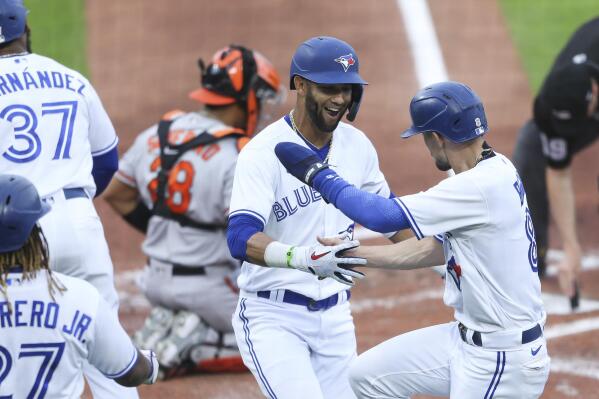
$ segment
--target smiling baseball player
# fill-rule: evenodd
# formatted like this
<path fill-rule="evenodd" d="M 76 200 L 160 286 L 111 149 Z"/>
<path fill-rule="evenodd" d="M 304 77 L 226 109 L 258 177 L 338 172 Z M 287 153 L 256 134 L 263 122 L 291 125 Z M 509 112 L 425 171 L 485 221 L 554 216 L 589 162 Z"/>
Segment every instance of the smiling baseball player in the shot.
<path fill-rule="evenodd" d="M 405 269 L 428 267 L 446 262 L 447 273 L 444 302 L 454 308 L 455 322 L 438 325 L 403 334 L 383 343 L 361 355 L 351 368 L 352 387 L 359 398 L 410 398 L 414 393 L 457 398 L 538 398 L 542 393 L 549 374 L 549 358 L 543 333 L 546 316 L 541 298 L 534 230 L 522 183 L 514 167 L 506 157 L 493 151 L 484 140 L 488 127 L 482 102 L 470 88 L 458 82 L 442 82 L 424 88 L 411 100 L 410 109 L 413 126 L 401 135 L 407 137 L 422 133 L 426 145 L 438 168 L 445 171 L 453 168 L 456 174 L 424 192 L 391 199 L 384 199 L 360 190 L 345 181 L 313 152 L 294 143 L 279 143 L 276 148 L 278 158 L 294 176 L 310 184 L 326 199 L 353 219 L 376 231 L 385 232 L 411 227 L 417 237 L 398 244 L 375 247 L 361 247 L 348 255 L 366 258 L 370 267 Z"/>
<path fill-rule="evenodd" d="M 116 315 L 118 305 L 118 297 L 114 286 L 112 265 L 102 226 L 91 199 L 103 190 L 118 167 L 117 136 L 110 120 L 96 92 L 88 80 L 79 73 L 66 67 L 51 59 L 31 52 L 29 29 L 26 21 L 27 11 L 20 0 L 0 0 L 0 119 L 9 123 L 2 123 L 0 138 L 0 171 L 27 177 L 36 187 L 41 196 L 52 205 L 52 210 L 40 220 L 52 257 L 50 261 L 53 270 L 84 279 L 96 287 L 107 302 L 111 304 Z M 106 378 L 93 367 L 87 367 L 85 375 L 96 398 L 138 398 L 135 389 L 125 388 Z"/>
<path fill-rule="evenodd" d="M 32 183 L 22 176 L 2 174 L 0 178 L 0 276 L 0 399 L 41 398 L 72 399 L 79 398 L 83 391 L 82 365 L 88 361 L 108 378 L 126 386 L 136 386 L 143 383 L 154 384 L 158 373 L 158 363 L 152 351 L 137 351 L 119 323 L 115 313 L 95 288 L 83 280 L 52 272 L 49 267 L 49 254 L 44 235 L 36 222 L 51 209 L 47 201 L 42 201 Z"/>
<path fill-rule="evenodd" d="M 345 42 L 331 37 L 315 37 L 301 44 L 291 60 L 290 86 L 297 91 L 296 105 L 289 114 L 264 129 L 241 151 L 236 168 L 231 202 L 228 235 L 229 248 L 235 257 L 244 261 L 238 283 L 241 290 L 239 303 L 232 319 L 237 341 L 245 363 L 254 375 L 264 395 L 269 398 L 328 398 L 333 399 L 354 397 L 348 382 L 347 369 L 357 353 L 353 321 L 349 305 L 351 277 L 342 276 L 341 271 L 354 277 L 362 276 L 342 268 L 363 260 L 338 257 L 343 251 L 356 246 L 358 242 L 345 242 L 333 248 L 319 246 L 315 236 L 352 235 L 354 222 L 326 203 L 318 193 L 287 174 L 274 155 L 274 146 L 281 141 L 290 141 L 317 152 L 320 160 L 327 160 L 341 168 L 355 185 L 388 198 L 391 192 L 379 168 L 376 151 L 364 133 L 340 120 L 347 113 L 348 120 L 353 121 L 358 110 L 365 82 L 359 75 L 359 62 L 355 50 Z"/>

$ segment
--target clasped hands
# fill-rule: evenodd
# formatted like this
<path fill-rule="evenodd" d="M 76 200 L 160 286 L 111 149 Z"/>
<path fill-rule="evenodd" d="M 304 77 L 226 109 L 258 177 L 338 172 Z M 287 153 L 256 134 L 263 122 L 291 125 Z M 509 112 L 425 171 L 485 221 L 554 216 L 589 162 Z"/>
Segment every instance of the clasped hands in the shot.
<path fill-rule="evenodd" d="M 353 269 L 357 266 L 367 264 L 366 259 L 360 257 L 352 256 L 352 251 L 356 249 L 360 244 L 358 240 L 349 240 L 347 232 L 336 236 L 324 238 L 317 237 L 318 242 L 322 245 L 317 245 L 302 247 L 295 247 L 292 256 L 291 262 L 293 268 L 316 275 L 321 279 L 329 277 L 343 284 L 354 286 L 353 278 L 363 279 L 366 275 Z"/>

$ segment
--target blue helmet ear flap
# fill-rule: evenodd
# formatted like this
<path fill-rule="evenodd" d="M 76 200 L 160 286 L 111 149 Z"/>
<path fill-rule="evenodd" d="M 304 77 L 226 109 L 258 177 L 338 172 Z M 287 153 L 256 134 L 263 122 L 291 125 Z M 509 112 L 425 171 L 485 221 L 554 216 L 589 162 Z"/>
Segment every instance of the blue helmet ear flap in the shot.
<path fill-rule="evenodd" d="M 355 119 L 360 107 L 360 103 L 362 98 L 364 89 L 362 85 L 358 84 L 354 84 L 352 88 L 352 100 L 349 106 L 347 115 L 347 119 L 353 122 Z"/>

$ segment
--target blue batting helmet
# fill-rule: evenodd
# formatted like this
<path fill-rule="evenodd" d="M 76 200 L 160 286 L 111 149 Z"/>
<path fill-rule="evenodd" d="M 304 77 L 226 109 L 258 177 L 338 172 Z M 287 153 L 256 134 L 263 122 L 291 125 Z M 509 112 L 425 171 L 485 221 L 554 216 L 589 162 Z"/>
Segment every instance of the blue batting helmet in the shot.
<path fill-rule="evenodd" d="M 0 176 L 0 253 L 11 252 L 19 249 L 24 246 L 34 226 L 40 218 L 50 210 L 50 206 L 41 200 L 37 191 L 33 184 L 26 178 L 15 175 L 5 174 Z"/>
<path fill-rule="evenodd" d="M 459 143 L 469 141 L 484 134 L 489 130 L 483 105 L 477 94 L 468 86 L 458 82 L 449 81 L 433 84 L 422 89 L 412 98 L 410 105 L 410 113 L 412 121 L 412 126 L 401 134 L 405 138 L 424 132 L 437 132 L 452 142 Z"/>
<path fill-rule="evenodd" d="M 0 0 L 0 44 L 8 42 L 18 38 L 24 34 L 26 23 L 27 10 L 23 4 L 22 0 Z"/>
<path fill-rule="evenodd" d="M 291 61 L 290 74 L 290 89 L 295 90 L 293 78 L 297 75 L 317 84 L 353 84 L 352 99 L 347 117 L 349 121 L 353 121 L 358 111 L 363 91 L 363 85 L 368 84 L 359 76 L 359 61 L 355 50 L 347 43 L 339 39 L 332 37 L 321 36 L 312 38 L 302 43 L 297 49 Z"/>

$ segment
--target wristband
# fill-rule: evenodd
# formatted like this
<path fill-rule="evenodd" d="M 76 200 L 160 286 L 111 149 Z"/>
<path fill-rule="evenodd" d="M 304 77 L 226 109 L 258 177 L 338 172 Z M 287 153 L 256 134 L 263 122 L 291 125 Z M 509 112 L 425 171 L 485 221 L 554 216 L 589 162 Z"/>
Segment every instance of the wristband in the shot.
<path fill-rule="evenodd" d="M 292 267 L 291 262 L 293 255 L 293 246 L 290 246 L 277 241 L 271 241 L 266 248 L 264 255 L 265 264 L 270 267 L 284 268 L 288 268 Z"/>
<path fill-rule="evenodd" d="M 292 262 L 293 255 L 293 251 L 295 247 L 296 246 L 292 246 L 287 250 L 286 257 L 286 265 L 288 268 L 292 268 L 291 262 Z"/>

